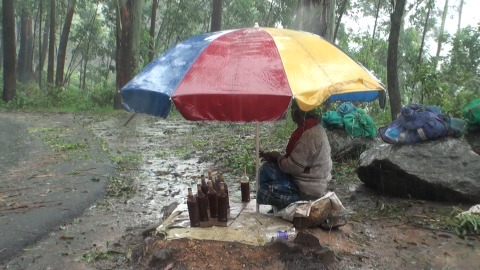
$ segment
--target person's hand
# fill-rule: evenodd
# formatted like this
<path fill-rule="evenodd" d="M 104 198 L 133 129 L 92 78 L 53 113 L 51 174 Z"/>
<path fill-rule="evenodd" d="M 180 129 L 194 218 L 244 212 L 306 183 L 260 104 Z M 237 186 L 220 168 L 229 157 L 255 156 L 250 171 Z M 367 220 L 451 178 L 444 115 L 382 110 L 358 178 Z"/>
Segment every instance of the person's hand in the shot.
<path fill-rule="evenodd" d="M 259 155 L 262 161 L 273 162 L 277 161 L 277 158 L 282 155 L 278 152 L 274 151 L 270 152 L 265 152 L 261 151 L 260 150 Z"/>

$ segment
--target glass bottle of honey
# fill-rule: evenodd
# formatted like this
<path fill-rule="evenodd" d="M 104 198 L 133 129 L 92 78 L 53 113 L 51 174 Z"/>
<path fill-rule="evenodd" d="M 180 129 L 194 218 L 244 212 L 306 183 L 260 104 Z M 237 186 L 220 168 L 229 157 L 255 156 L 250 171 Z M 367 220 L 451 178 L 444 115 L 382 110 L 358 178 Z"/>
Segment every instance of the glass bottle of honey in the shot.
<path fill-rule="evenodd" d="M 229 198 L 230 200 L 228 186 L 226 181 L 222 173 L 221 175 L 220 173 L 219 178 L 219 183 L 223 183 L 224 185 L 224 191 L 227 197 L 227 208 L 230 208 Z"/>
<path fill-rule="evenodd" d="M 197 193 L 196 197 L 198 206 L 199 214 L 199 220 L 202 221 L 207 221 L 209 220 L 208 216 L 207 203 L 207 198 L 205 194 L 203 192 L 201 186 L 201 184 L 197 184 Z"/>
<path fill-rule="evenodd" d="M 244 202 L 249 202 L 250 200 L 250 188 L 249 179 L 246 173 L 246 169 L 244 166 L 243 174 L 241 178 L 240 177 L 241 193 L 241 201 Z"/>
<path fill-rule="evenodd" d="M 201 189 L 204 195 L 207 196 L 208 190 L 208 186 L 206 180 L 206 178 L 204 174 L 202 174 L 201 177 Z M 208 201 L 207 199 L 206 201 L 206 205 L 207 209 L 209 208 Z"/>
<path fill-rule="evenodd" d="M 200 226 L 199 211 L 197 201 L 193 194 L 192 190 L 193 189 L 189 188 L 188 189 L 187 205 L 189 216 L 190 222 L 190 226 L 192 227 L 196 227 Z"/>
<path fill-rule="evenodd" d="M 208 184 L 209 190 L 207 194 L 208 202 L 209 202 L 210 218 L 217 218 L 218 216 L 218 214 L 217 209 L 218 211 L 217 205 L 218 207 L 217 200 L 217 193 L 214 188 L 213 186 L 213 182 L 210 180 L 209 179 Z"/>
<path fill-rule="evenodd" d="M 226 222 L 227 221 L 228 207 L 227 203 L 228 201 L 228 197 L 225 192 L 224 186 L 224 182 L 220 182 L 219 185 L 219 191 L 217 195 L 218 207 L 218 221 L 222 221 Z"/>

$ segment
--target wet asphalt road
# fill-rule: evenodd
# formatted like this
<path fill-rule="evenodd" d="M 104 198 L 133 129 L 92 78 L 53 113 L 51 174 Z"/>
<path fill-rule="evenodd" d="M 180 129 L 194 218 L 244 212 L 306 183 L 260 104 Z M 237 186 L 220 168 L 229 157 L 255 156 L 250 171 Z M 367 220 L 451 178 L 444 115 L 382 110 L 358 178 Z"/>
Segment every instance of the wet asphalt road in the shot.
<path fill-rule="evenodd" d="M 83 213 L 85 209 L 105 194 L 106 183 L 110 175 L 114 174 L 114 166 L 97 141 L 81 126 L 75 123 L 73 116 L 64 114 L 46 116 L 42 115 L 15 113 L 0 113 L 0 265 L 5 263 L 10 259 L 21 254 L 22 250 L 32 244 L 46 236 L 52 231 L 59 230 L 63 224 Z M 48 145 L 41 137 L 42 132 L 32 132 L 32 130 L 47 130 L 52 129 L 67 134 L 63 141 L 82 143 L 85 147 L 80 150 L 68 151 L 59 151 Z"/>

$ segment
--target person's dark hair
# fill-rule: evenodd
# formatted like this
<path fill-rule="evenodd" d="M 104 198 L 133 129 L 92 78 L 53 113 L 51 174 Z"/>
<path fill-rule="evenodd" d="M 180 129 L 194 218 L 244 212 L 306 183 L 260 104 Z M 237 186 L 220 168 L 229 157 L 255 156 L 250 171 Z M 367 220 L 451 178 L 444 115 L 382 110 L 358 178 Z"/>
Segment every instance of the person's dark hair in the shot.
<path fill-rule="evenodd" d="M 318 107 L 314 109 L 309 111 L 305 111 L 301 110 L 298 104 L 294 98 L 291 105 L 292 110 L 297 110 L 301 112 L 305 115 L 305 118 L 319 118 L 321 114 Z"/>

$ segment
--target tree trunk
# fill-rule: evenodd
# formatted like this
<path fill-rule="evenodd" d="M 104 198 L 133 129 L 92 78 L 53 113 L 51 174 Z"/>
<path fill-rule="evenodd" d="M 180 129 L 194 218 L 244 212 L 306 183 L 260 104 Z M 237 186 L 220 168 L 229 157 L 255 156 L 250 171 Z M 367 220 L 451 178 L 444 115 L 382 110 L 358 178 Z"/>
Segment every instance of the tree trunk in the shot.
<path fill-rule="evenodd" d="M 39 45 L 38 49 L 39 53 L 39 60 L 37 69 L 38 75 L 38 79 L 39 87 L 41 90 L 42 84 L 42 71 L 43 65 L 41 68 L 42 57 L 42 53 L 41 55 L 42 49 L 42 27 L 43 7 L 43 0 L 39 0 L 39 16 L 38 37 L 39 41 L 38 45 Z"/>
<path fill-rule="evenodd" d="M 422 60 L 424 44 L 425 44 L 425 40 L 426 34 L 428 31 L 428 24 L 431 11 L 434 7 L 434 1 L 430 0 L 427 4 L 427 12 L 424 24 L 423 32 L 422 36 L 421 43 L 417 60 L 417 67 L 421 64 Z"/>
<path fill-rule="evenodd" d="M 158 7 L 158 0 L 153 0 L 152 6 L 151 21 L 149 35 L 150 35 L 149 50 L 149 55 L 148 57 L 150 63 L 153 59 L 155 54 L 155 46 L 154 42 L 155 36 L 155 26 L 156 18 Z"/>
<path fill-rule="evenodd" d="M 18 57 L 17 62 L 17 77 L 20 82 L 30 82 L 33 78 L 33 22 L 31 16 L 27 12 L 23 12 L 20 21 L 20 45 Z"/>
<path fill-rule="evenodd" d="M 333 41 L 335 21 L 335 0 L 299 0 L 297 6 L 297 14 L 296 18 L 298 27 L 299 29 L 317 34 L 325 38 L 330 41 Z"/>
<path fill-rule="evenodd" d="M 55 12 L 56 14 L 55 5 L 56 5 L 55 0 L 50 0 L 50 26 L 49 31 L 50 29 L 49 38 L 48 63 L 47 72 L 47 83 L 51 85 L 53 85 L 54 81 L 54 65 L 55 43 Z"/>
<path fill-rule="evenodd" d="M 88 58 L 88 54 L 86 54 L 82 60 L 81 63 L 81 70 L 82 70 L 80 83 L 80 87 L 81 89 L 85 89 L 86 87 L 86 76 L 87 72 Z M 90 46 L 88 44 L 87 49 L 88 51 Z"/>
<path fill-rule="evenodd" d="M 335 18 L 336 1 L 337 0 L 326 0 L 325 2 L 327 5 L 327 24 L 326 29 L 327 29 L 325 37 L 331 42 L 333 43 L 334 41 Z"/>
<path fill-rule="evenodd" d="M 315 10 L 315 12 L 314 16 L 315 20 L 313 23 L 313 33 L 315 33 L 323 37 L 327 38 L 328 21 L 327 17 L 328 11 L 328 0 L 321 0 L 318 2 L 320 2 Z"/>
<path fill-rule="evenodd" d="M 430 0 L 427 3 L 427 12 L 425 20 L 424 25 L 421 43 L 420 45 L 419 52 L 416 65 L 415 68 L 415 73 L 419 71 L 418 70 L 422 62 L 423 52 L 425 41 L 426 34 L 428 31 L 428 24 L 431 11 L 434 7 L 434 1 Z M 424 100 L 424 92 L 423 88 L 419 91 L 421 91 L 420 96 L 420 103 L 423 104 Z"/>
<path fill-rule="evenodd" d="M 445 23 L 448 12 L 448 0 L 445 0 L 445 4 L 442 16 L 441 28 L 440 29 L 437 45 L 437 49 L 434 62 L 436 68 L 440 54 L 441 48 L 444 41 L 444 35 Z"/>
<path fill-rule="evenodd" d="M 381 4 L 383 0 L 377 0 L 378 2 L 376 4 L 375 20 L 371 39 L 372 39 L 372 43 L 371 50 L 373 50 L 373 46 L 376 33 L 377 23 L 378 25 L 378 18 L 380 10 Z"/>
<path fill-rule="evenodd" d="M 116 90 L 114 96 L 114 109 L 122 109 L 120 90 L 133 76 L 133 73 L 136 68 L 137 62 L 135 55 L 138 55 L 138 47 L 140 39 L 140 27 L 143 4 L 143 0 L 116 0 L 117 8 L 117 29 L 116 33 L 117 45 L 116 68 L 117 72 L 116 83 Z"/>
<path fill-rule="evenodd" d="M 395 119 L 400 112 L 401 108 L 401 98 L 399 86 L 398 75 L 397 59 L 398 51 L 398 43 L 400 34 L 400 30 L 402 26 L 402 18 L 405 8 L 406 0 L 392 0 L 393 8 L 394 9 L 391 15 L 391 25 L 388 43 L 387 68 L 387 77 L 389 100 L 390 98 L 391 116 L 392 120 Z"/>
<path fill-rule="evenodd" d="M 43 29 L 43 39 L 42 37 L 43 42 L 41 48 L 40 60 L 39 65 L 37 68 L 37 70 L 41 70 L 43 73 L 44 64 L 45 66 L 45 60 L 47 55 L 48 45 L 47 47 L 49 28 L 50 30 L 50 21 L 49 16 L 46 16 L 45 24 Z M 38 34 L 41 35 L 41 34 L 42 33 Z"/>
<path fill-rule="evenodd" d="M 81 80 L 80 87 L 81 89 L 85 89 L 86 87 L 86 78 L 87 70 L 89 59 L 89 55 L 90 49 L 92 42 L 92 36 L 93 35 L 89 34 L 88 40 L 86 44 L 86 50 L 81 61 Z"/>
<path fill-rule="evenodd" d="M 297 6 L 296 9 L 295 24 L 297 29 L 300 30 L 305 30 L 304 16 L 305 12 L 304 2 L 303 0 L 298 0 Z"/>
<path fill-rule="evenodd" d="M 272 13 L 274 1 L 270 1 L 269 11 L 268 12 L 265 20 L 264 21 L 262 26 L 271 26 L 269 25 L 270 21 L 270 16 Z"/>
<path fill-rule="evenodd" d="M 97 17 L 97 13 L 95 12 L 92 16 L 92 17 L 89 22 L 89 31 L 87 31 L 87 36 L 86 40 L 87 40 L 84 45 L 86 47 L 84 53 L 82 54 L 82 58 L 80 61 L 80 71 L 81 69 L 80 83 L 79 88 L 84 89 L 86 88 L 86 80 L 87 68 L 89 60 L 91 44 L 92 44 L 94 36 L 92 33 L 91 29 L 92 29 L 96 21 Z M 97 8 L 96 8 L 98 11 L 98 4 L 97 2 Z"/>
<path fill-rule="evenodd" d="M 64 23 L 60 40 L 59 45 L 57 57 L 57 63 L 56 78 L 55 82 L 56 86 L 63 86 L 64 82 L 64 68 L 67 48 L 68 40 L 69 35 L 73 16 L 75 11 L 76 0 L 69 0 L 66 16 Z"/>
<path fill-rule="evenodd" d="M 6 102 L 10 101 L 15 97 L 16 93 L 16 69 L 15 71 L 16 63 L 16 59 L 15 17 L 15 13 L 14 4 L 12 0 L 2 0 L 2 24 L 3 30 L 2 37 L 4 46 L 3 55 L 4 53 L 3 72 L 3 89 L 2 100 Z"/>
<path fill-rule="evenodd" d="M 314 33 L 323 37 L 326 37 L 327 31 L 327 3 L 324 2 L 327 0 L 298 0 L 296 15 L 296 19 L 297 29 L 309 32 Z"/>
<path fill-rule="evenodd" d="M 458 19 L 457 34 L 460 31 L 461 27 L 462 12 L 463 8 L 464 0 L 460 0 L 460 3 L 458 13 Z"/>
<path fill-rule="evenodd" d="M 0 39 L 0 67 L 4 68 L 3 67 L 3 39 Z"/>
<path fill-rule="evenodd" d="M 70 84 L 70 78 L 74 71 L 77 71 L 77 69 L 80 65 L 80 62 L 76 62 L 76 60 L 78 53 L 79 43 L 77 43 L 75 47 L 71 52 L 71 57 L 70 57 L 68 66 L 65 72 L 64 81 L 64 85 L 66 85 Z"/>
<path fill-rule="evenodd" d="M 336 21 L 335 26 L 332 43 L 336 43 L 335 42 L 338 32 L 339 27 L 343 16 L 346 10 L 346 6 L 347 6 L 349 0 L 343 0 L 342 4 L 341 5 L 338 14 L 339 12 L 339 16 L 337 22 Z"/>
<path fill-rule="evenodd" d="M 222 0 L 212 0 L 212 11 L 211 26 L 210 31 L 212 32 L 219 31 L 221 30 L 222 12 Z"/>

